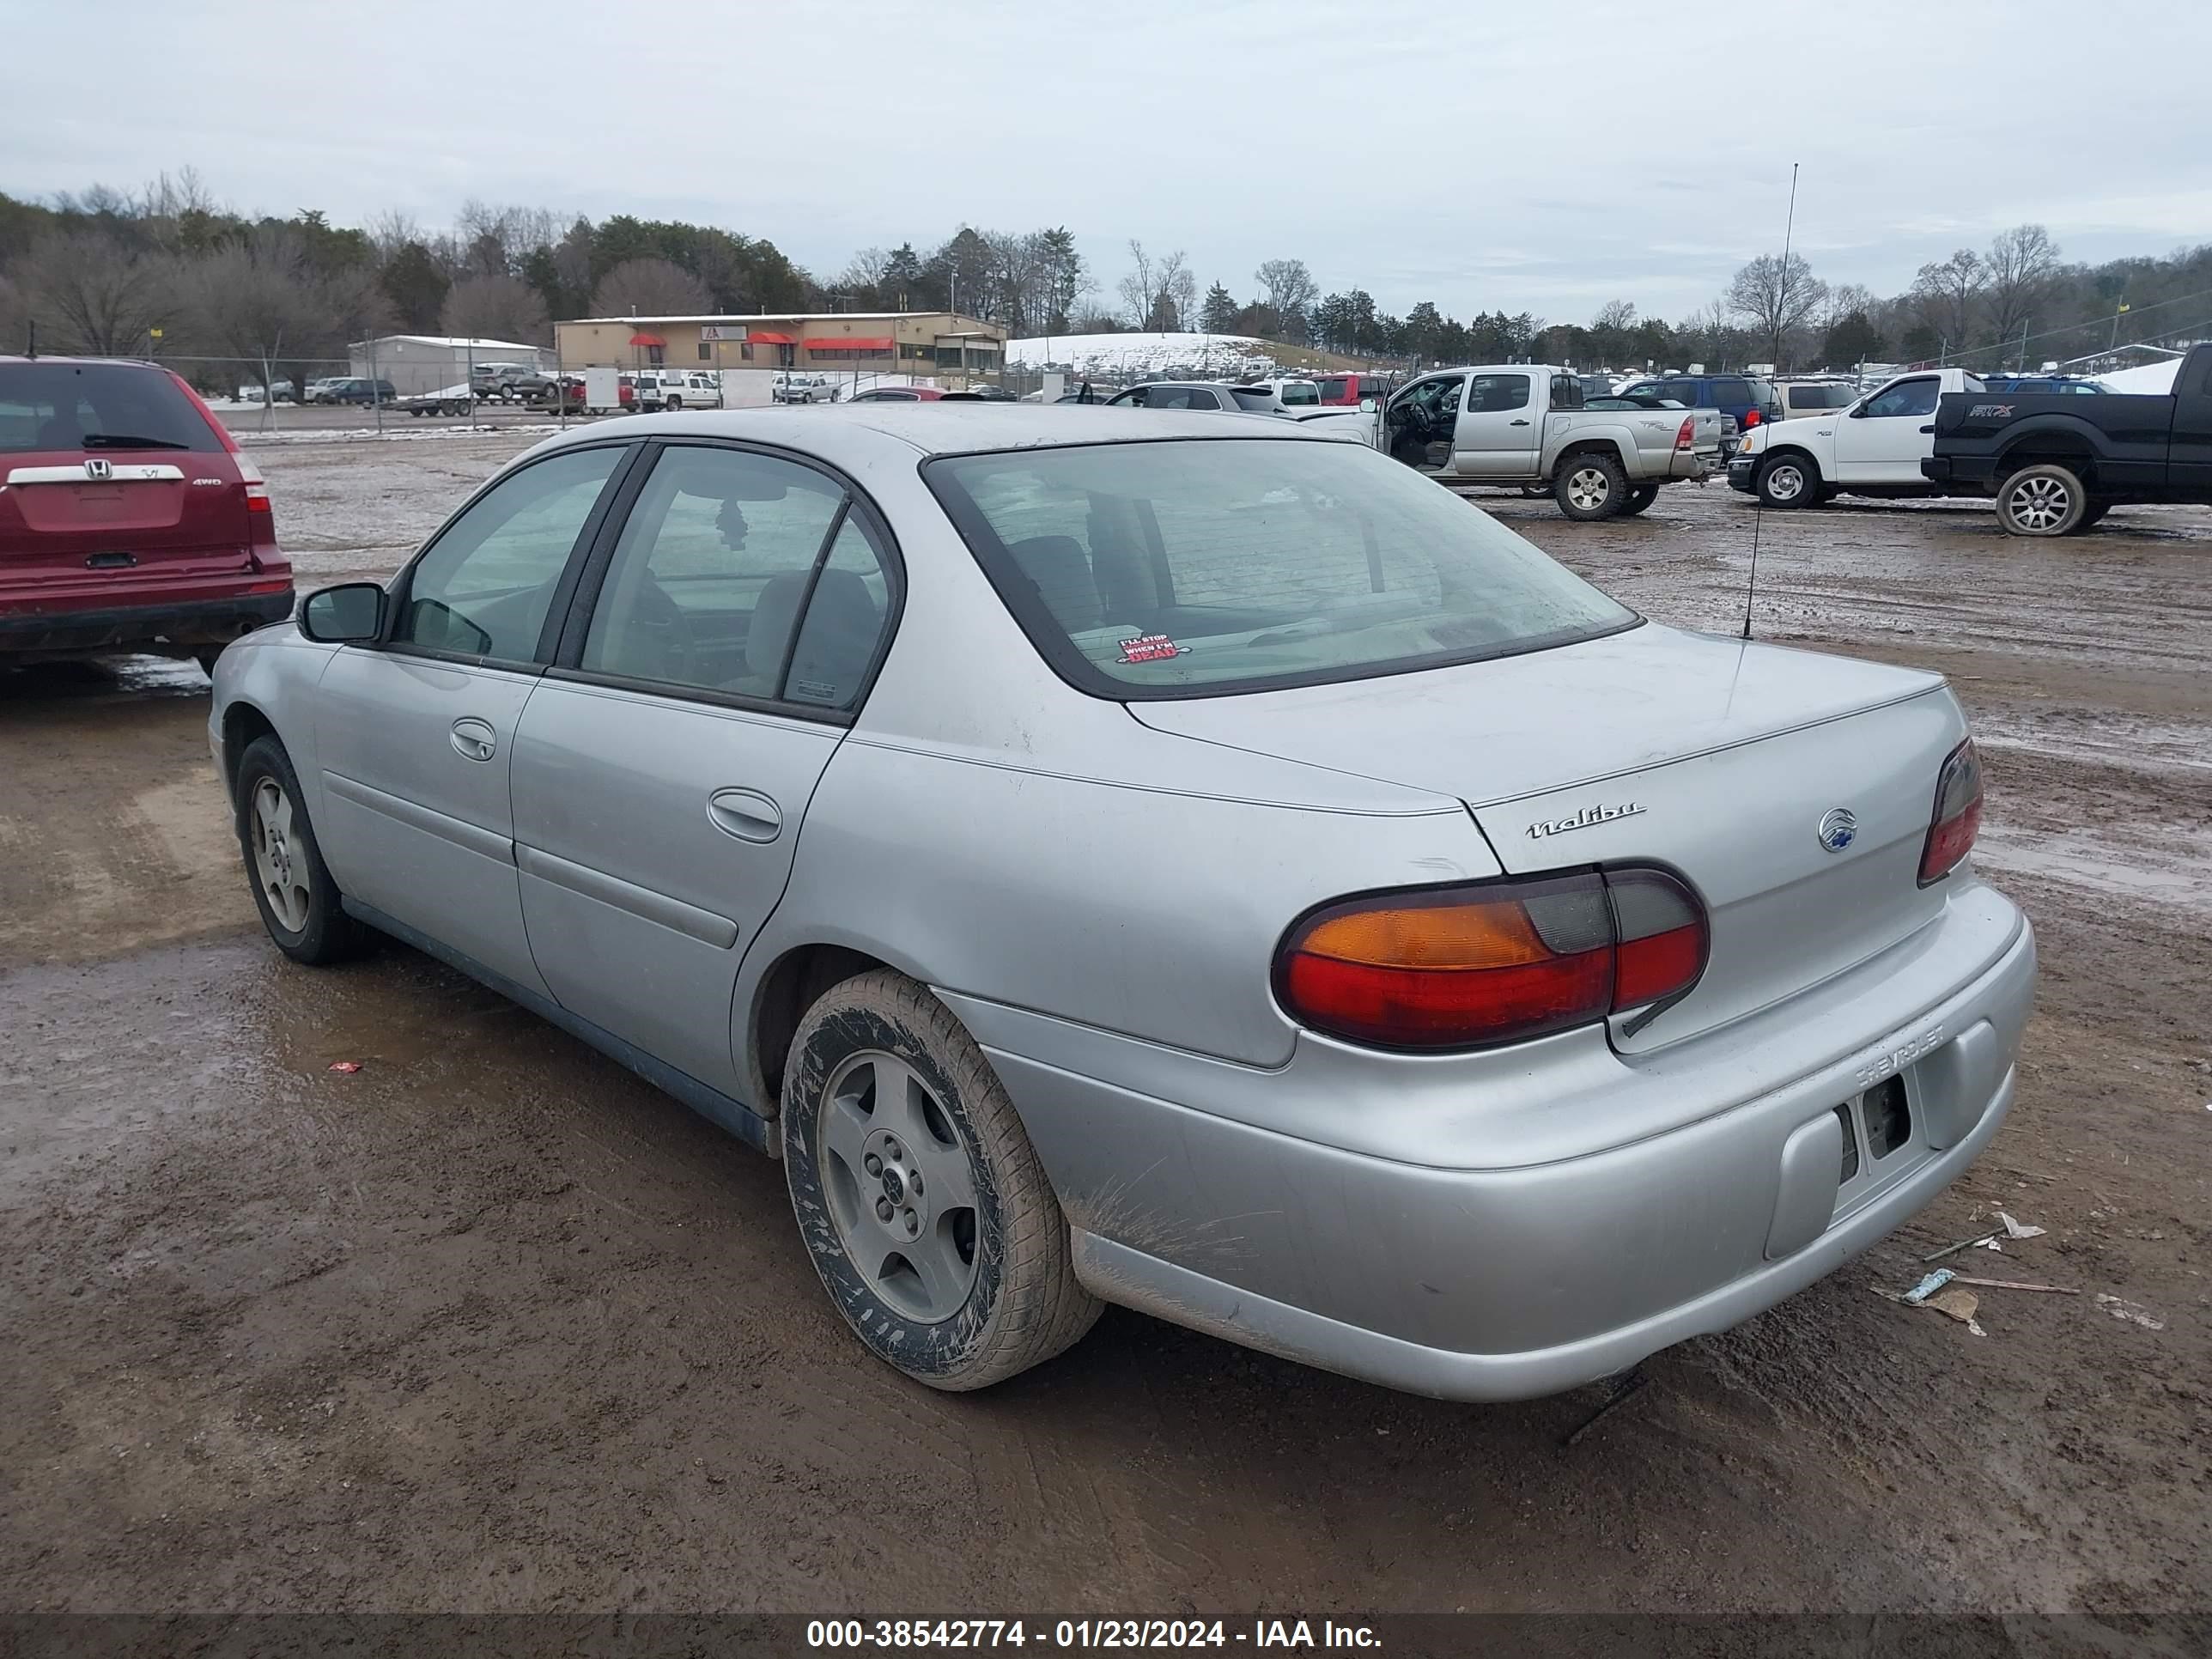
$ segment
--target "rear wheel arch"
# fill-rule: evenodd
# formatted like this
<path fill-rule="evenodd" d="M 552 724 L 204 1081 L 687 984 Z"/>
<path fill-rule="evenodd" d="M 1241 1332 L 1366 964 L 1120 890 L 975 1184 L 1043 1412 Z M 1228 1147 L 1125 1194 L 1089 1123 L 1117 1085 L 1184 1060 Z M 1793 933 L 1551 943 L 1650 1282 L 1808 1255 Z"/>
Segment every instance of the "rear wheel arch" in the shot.
<path fill-rule="evenodd" d="M 1586 439 L 1571 443 L 1561 451 L 1552 470 L 1554 477 L 1564 468 L 1580 457 L 1595 454 L 1608 459 L 1626 471 L 1626 464 L 1619 443 L 1610 439 Z"/>
<path fill-rule="evenodd" d="M 2076 439 L 2055 434 L 2027 436 L 2000 453 L 1995 473 L 2001 481 L 2026 467 L 2047 463 L 2066 467 L 2087 486 L 2094 488 L 2098 458 L 2089 446 Z"/>
<path fill-rule="evenodd" d="M 750 1002 L 744 1069 L 757 1110 L 772 1116 L 779 1110 L 784 1072 L 793 1041 L 811 1007 L 828 991 L 848 980 L 896 964 L 848 946 L 811 942 L 787 948 L 760 979 Z"/>

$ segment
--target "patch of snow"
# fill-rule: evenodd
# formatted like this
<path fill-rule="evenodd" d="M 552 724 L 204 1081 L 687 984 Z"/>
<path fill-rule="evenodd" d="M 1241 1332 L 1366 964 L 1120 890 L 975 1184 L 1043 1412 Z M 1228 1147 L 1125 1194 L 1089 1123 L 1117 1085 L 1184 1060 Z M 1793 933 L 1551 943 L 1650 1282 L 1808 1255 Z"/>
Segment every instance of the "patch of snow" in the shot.
<path fill-rule="evenodd" d="M 1051 336 L 1008 341 L 1005 354 L 1009 367 L 1040 368 L 1056 366 L 1080 373 L 1119 376 L 1188 374 L 1198 379 L 1275 372 L 1277 365 L 1269 350 L 1270 343 L 1250 337 L 1183 332 L 1130 332 Z"/>

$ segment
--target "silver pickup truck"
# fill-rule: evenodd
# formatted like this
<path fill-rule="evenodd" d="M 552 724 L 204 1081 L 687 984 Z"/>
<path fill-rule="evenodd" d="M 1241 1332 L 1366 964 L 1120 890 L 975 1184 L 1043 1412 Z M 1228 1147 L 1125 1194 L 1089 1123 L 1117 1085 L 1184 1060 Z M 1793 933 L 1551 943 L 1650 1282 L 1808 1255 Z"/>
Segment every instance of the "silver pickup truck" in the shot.
<path fill-rule="evenodd" d="M 1568 369 L 1540 365 L 1515 364 L 1451 368 L 1424 374 L 1393 393 L 1382 407 L 1314 417 L 1316 422 L 1364 422 L 1366 441 L 1442 482 L 1547 489 L 1569 519 L 1593 520 L 1641 513 L 1666 483 L 1704 480 L 1719 464 L 1722 429 L 1720 412 L 1602 398 L 1590 409 L 1579 378 Z"/>

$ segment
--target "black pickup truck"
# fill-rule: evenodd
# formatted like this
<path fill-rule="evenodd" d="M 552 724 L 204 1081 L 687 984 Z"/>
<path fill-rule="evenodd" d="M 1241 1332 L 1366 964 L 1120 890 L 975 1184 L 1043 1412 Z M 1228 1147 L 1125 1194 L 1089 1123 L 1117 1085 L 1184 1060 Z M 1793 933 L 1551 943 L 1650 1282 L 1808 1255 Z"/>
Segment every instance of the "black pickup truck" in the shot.
<path fill-rule="evenodd" d="M 2171 394 L 2084 397 L 2058 393 L 1962 392 L 1942 396 L 1934 424 L 1933 454 L 1921 462 L 1922 472 L 1948 494 L 1994 494 L 1999 526 L 2014 536 L 2059 536 L 2087 528 L 2115 505 L 2145 502 L 2212 503 L 2212 342 L 2196 345 L 2180 362 Z"/>

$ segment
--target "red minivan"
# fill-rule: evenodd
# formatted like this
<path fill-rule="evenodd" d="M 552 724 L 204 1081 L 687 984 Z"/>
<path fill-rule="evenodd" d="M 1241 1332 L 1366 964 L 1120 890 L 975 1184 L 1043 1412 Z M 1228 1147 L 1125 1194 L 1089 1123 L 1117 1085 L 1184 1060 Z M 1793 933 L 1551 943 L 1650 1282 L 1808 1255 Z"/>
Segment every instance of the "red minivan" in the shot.
<path fill-rule="evenodd" d="M 1386 374 L 1362 372 L 1358 373 L 1334 374 L 1315 376 L 1320 391 L 1319 402 L 1325 406 L 1356 406 L 1364 398 L 1383 399 L 1391 377 Z"/>
<path fill-rule="evenodd" d="M 291 566 L 277 546 L 270 504 L 262 476 L 186 382 L 159 365 L 118 360 L 0 356 L 0 665 L 129 651 L 194 658 L 209 669 L 225 643 L 252 629 L 289 617 L 295 599 Z"/>

